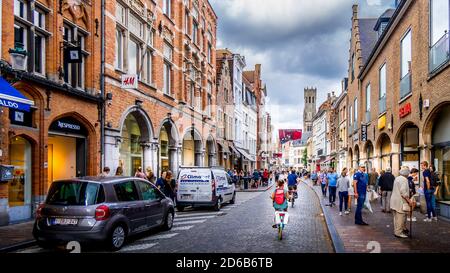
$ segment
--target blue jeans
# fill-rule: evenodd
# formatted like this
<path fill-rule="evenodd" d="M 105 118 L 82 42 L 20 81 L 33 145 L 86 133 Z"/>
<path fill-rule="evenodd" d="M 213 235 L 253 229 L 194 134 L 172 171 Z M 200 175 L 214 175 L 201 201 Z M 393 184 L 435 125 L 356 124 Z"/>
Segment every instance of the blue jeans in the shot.
<path fill-rule="evenodd" d="M 322 192 L 323 196 L 326 197 L 326 184 L 321 184 Z"/>
<path fill-rule="evenodd" d="M 339 192 L 339 208 L 341 213 L 343 209 L 343 203 L 344 205 L 345 211 L 349 210 L 348 209 L 348 191 L 344 191 L 346 192 Z"/>
<path fill-rule="evenodd" d="M 355 214 L 355 224 L 361 224 L 364 222 L 362 218 L 362 211 L 363 207 L 366 197 L 366 195 L 358 195 L 357 204 L 357 206 Z"/>
<path fill-rule="evenodd" d="M 435 202 L 434 189 L 430 190 L 426 190 L 425 193 L 426 204 L 427 208 L 427 212 L 428 218 L 435 217 L 436 217 L 435 206 Z"/>
<path fill-rule="evenodd" d="M 336 193 L 337 187 L 335 186 L 329 186 L 329 202 L 330 204 L 335 203 L 336 197 Z"/>

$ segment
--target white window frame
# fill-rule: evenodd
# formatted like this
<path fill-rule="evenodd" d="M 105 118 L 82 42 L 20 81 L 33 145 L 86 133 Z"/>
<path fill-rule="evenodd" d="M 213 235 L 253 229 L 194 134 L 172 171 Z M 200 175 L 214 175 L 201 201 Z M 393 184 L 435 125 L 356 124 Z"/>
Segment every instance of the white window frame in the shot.
<path fill-rule="evenodd" d="M 410 28 L 405 34 L 401 40 L 401 48 L 400 46 L 401 52 L 400 68 L 401 74 L 401 79 L 402 79 L 410 73 L 409 68 L 410 70 L 409 63 L 413 61 L 412 60 L 412 31 Z M 405 55 L 405 50 L 407 50 L 408 48 L 403 46 L 406 44 L 403 42 L 408 41 L 409 41 L 409 53 L 408 51 Z M 410 58 L 406 60 L 406 64 L 404 63 L 405 61 L 405 56 Z"/>
<path fill-rule="evenodd" d="M 171 0 L 163 0 L 163 5 L 162 9 L 164 14 L 170 18 L 171 18 L 172 9 L 172 5 Z"/>

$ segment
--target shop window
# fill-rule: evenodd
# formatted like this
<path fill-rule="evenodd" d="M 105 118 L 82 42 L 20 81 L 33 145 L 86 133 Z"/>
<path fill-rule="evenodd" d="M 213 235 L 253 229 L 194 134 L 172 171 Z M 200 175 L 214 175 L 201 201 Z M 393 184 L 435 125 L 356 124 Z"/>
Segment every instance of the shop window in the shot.
<path fill-rule="evenodd" d="M 41 9 L 42 4 L 36 2 L 34 5 L 30 5 L 28 1 L 24 0 L 14 0 L 14 16 L 15 14 L 14 37 L 15 47 L 21 47 L 23 48 L 28 51 L 28 71 L 44 76 L 45 74 L 46 44 L 48 38 L 51 34 L 46 29 L 46 20 L 47 14 L 42 7 Z M 29 51 L 29 49 L 34 49 Z"/>
<path fill-rule="evenodd" d="M 89 54 L 85 49 L 86 32 L 77 27 L 69 24 L 65 24 L 63 37 L 65 46 L 72 47 L 81 47 L 81 54 L 82 54 L 80 63 L 70 63 L 65 53 L 64 56 L 64 81 L 68 84 L 74 88 L 85 89 L 85 74 L 86 72 L 85 67 L 86 59 Z"/>
<path fill-rule="evenodd" d="M 9 182 L 8 189 L 8 199 L 10 207 L 14 207 L 25 206 L 26 204 L 30 204 L 31 200 L 32 162 L 32 148 L 30 143 L 25 139 L 21 137 L 13 137 L 10 142 L 10 163 L 14 168 L 13 175 L 14 179 Z"/>

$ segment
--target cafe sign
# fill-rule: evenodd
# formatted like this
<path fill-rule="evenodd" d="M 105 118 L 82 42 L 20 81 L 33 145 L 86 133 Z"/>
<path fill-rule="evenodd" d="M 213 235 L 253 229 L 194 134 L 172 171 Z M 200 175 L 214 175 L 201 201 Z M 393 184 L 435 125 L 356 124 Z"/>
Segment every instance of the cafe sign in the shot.
<path fill-rule="evenodd" d="M 411 115 L 412 110 L 411 103 L 407 103 L 407 104 L 400 108 L 399 113 L 399 117 L 402 118 L 403 118 L 409 115 L 410 113 Z"/>

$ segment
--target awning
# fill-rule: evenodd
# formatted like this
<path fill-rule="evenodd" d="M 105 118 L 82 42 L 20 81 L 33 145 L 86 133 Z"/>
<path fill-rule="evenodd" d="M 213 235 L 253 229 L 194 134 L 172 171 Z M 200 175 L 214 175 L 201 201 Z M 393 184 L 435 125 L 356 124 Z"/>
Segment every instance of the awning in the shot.
<path fill-rule="evenodd" d="M 6 107 L 18 110 L 29 112 L 30 110 L 30 106 L 35 104 L 34 103 L 34 102 L 30 100 L 13 87 L 5 80 L 1 77 L 0 78 L 0 107 Z"/>
<path fill-rule="evenodd" d="M 235 145 L 229 145 L 230 152 L 234 153 L 239 156 L 241 153 L 233 146 Z"/>
<path fill-rule="evenodd" d="M 256 162 L 256 157 L 251 155 L 244 150 L 239 148 L 237 148 L 242 155 L 243 157 L 252 162 Z"/>

